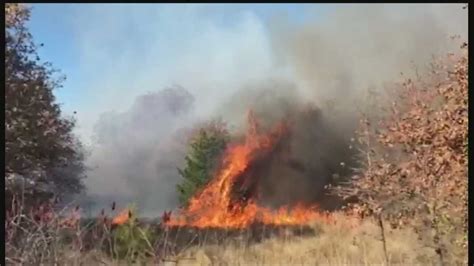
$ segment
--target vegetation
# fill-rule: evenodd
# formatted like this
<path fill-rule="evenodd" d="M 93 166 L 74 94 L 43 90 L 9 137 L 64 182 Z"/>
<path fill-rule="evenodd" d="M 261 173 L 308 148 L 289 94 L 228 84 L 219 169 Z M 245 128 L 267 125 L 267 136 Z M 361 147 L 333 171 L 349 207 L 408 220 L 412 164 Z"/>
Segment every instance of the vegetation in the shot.
<path fill-rule="evenodd" d="M 250 265 L 384 265 L 386 262 L 380 242 L 377 223 L 371 219 L 359 220 L 342 213 L 333 213 L 335 223 L 317 222 L 310 226 L 319 232 L 317 235 L 305 237 L 275 237 L 248 247 L 243 243 L 236 244 L 232 243 L 220 245 L 205 245 L 201 247 L 193 247 L 175 257 L 178 265 L 207 265 L 220 264 L 227 265 L 231 264 Z M 401 228 L 387 231 L 388 265 L 433 265 L 435 254 L 429 249 L 423 246 L 410 228 Z"/>
<path fill-rule="evenodd" d="M 113 226 L 110 215 L 103 214 L 85 223 L 80 220 L 79 207 L 68 208 L 69 213 L 56 211 L 54 202 L 48 201 L 52 196 L 79 192 L 83 189 L 84 167 L 83 163 L 84 155 L 81 145 L 73 136 L 74 119 L 62 117 L 60 107 L 55 101 L 53 90 L 60 87 L 61 79 L 54 78 L 54 72 L 49 63 L 42 63 L 36 52 L 36 47 L 25 25 L 29 18 L 30 9 L 20 4 L 6 4 L 5 81 L 5 126 L 6 164 L 5 185 L 6 200 L 5 239 L 5 257 L 8 264 L 43 265 L 82 264 L 86 265 L 132 263 L 215 264 L 235 263 L 240 264 L 400 264 L 404 265 L 427 264 L 455 265 L 467 263 L 467 176 L 468 74 L 467 43 L 463 43 L 460 52 L 435 61 L 428 70 L 395 86 L 389 93 L 390 102 L 376 100 L 377 116 L 364 114 L 357 136 L 361 166 L 349 180 L 332 188 L 335 194 L 352 199 L 345 212 L 335 212 L 330 214 L 335 222 L 315 221 L 312 227 L 318 234 L 309 236 L 289 236 L 285 232 L 273 238 L 250 244 L 244 240 L 223 242 L 219 245 L 209 244 L 206 236 L 196 244 L 194 240 L 178 249 L 169 235 L 169 230 L 156 223 L 156 228 L 141 223 L 131 210 L 126 223 Z M 230 137 L 223 122 L 216 120 L 200 126 L 191 139 L 185 167 L 178 170 L 184 180 L 177 186 L 180 201 L 183 205 L 210 180 Z"/>
<path fill-rule="evenodd" d="M 53 90 L 60 87 L 62 79 L 53 77 L 55 72 L 49 63 L 43 63 L 37 55 L 37 48 L 26 26 L 30 13 L 30 9 L 21 4 L 6 4 L 5 9 L 6 18 L 5 29 L 5 162 L 5 179 L 6 207 L 10 206 L 15 194 L 22 192 L 24 203 L 34 200 L 46 199 L 54 195 L 61 196 L 65 194 L 80 192 L 83 188 L 82 181 L 84 177 L 83 152 L 81 145 L 72 133 L 74 126 L 74 120 L 61 117 L 60 107 L 55 101 Z"/>
<path fill-rule="evenodd" d="M 273 237 L 251 244 L 247 243 L 246 238 L 250 233 L 245 231 L 235 238 L 227 237 L 217 244 L 209 241 L 213 234 L 204 235 L 198 240 L 187 242 L 181 247 L 176 247 L 173 242 L 176 235 L 171 238 L 166 230 L 158 233 L 149 226 L 139 224 L 135 218 L 115 228 L 110 226 L 110 219 L 104 216 L 87 225 L 60 226 L 61 219 L 57 216 L 48 223 L 37 227 L 31 227 L 22 239 L 29 240 L 24 248 L 11 250 L 11 241 L 7 241 L 6 259 L 7 265 L 16 264 L 37 265 L 41 264 L 76 265 L 120 265 L 126 264 L 155 265 L 163 263 L 170 265 L 201 265 L 222 264 L 226 265 L 235 263 L 247 265 L 266 264 L 272 265 L 279 264 L 322 264 L 329 265 L 362 264 L 366 265 L 383 264 L 385 260 L 382 249 L 377 223 L 371 219 L 362 220 L 344 213 L 332 213 L 333 223 L 322 221 L 316 221 L 309 227 L 317 233 L 315 235 L 301 236 L 292 235 L 281 229 Z M 436 255 L 432 249 L 425 247 L 421 241 L 417 239 L 411 228 L 388 229 L 386 236 L 389 264 L 410 265 L 434 265 Z M 185 234 L 184 228 L 179 234 Z"/>
<path fill-rule="evenodd" d="M 112 233 L 112 240 L 113 244 L 112 248 L 113 252 L 113 257 L 120 259 L 125 259 L 131 262 L 139 260 L 143 261 L 150 253 L 153 254 L 153 249 L 152 242 L 153 244 L 155 235 L 152 234 L 149 227 L 139 225 L 136 216 L 134 216 L 135 210 L 134 208 L 127 208 L 130 214 L 130 217 L 127 222 L 117 227 Z"/>
<path fill-rule="evenodd" d="M 421 239 L 436 251 L 440 264 L 461 263 L 467 256 L 467 161 L 468 97 L 467 44 L 463 43 L 460 56 L 449 55 L 447 59 L 434 61 L 429 72 L 422 76 L 418 76 L 416 80 L 408 79 L 392 92 L 398 97 L 392 103 L 387 115 L 378 120 L 366 116 L 362 121 L 359 141 L 365 148 L 363 159 L 365 165 L 351 181 L 336 189 L 341 196 L 357 196 L 359 203 L 351 205 L 352 209 L 363 215 L 373 215 L 379 218 L 383 236 L 383 220 L 387 219 L 393 227 L 402 226 L 410 226 L 415 229 Z"/>
<path fill-rule="evenodd" d="M 229 139 L 229 134 L 224 123 L 219 120 L 215 120 L 203 125 L 194 135 L 191 139 L 190 146 L 190 150 L 188 154 L 185 158 L 186 164 L 183 169 L 178 169 L 180 174 L 184 179 L 177 187 L 180 203 L 184 206 L 191 197 L 211 179 L 213 172 L 218 164 L 221 155 L 225 149 Z"/>

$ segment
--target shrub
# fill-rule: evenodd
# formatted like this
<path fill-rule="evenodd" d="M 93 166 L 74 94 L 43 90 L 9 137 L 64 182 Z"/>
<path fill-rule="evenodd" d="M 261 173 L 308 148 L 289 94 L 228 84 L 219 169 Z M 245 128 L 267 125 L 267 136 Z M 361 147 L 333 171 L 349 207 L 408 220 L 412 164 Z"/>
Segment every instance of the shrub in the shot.
<path fill-rule="evenodd" d="M 153 244 L 155 240 L 155 236 L 152 232 L 149 227 L 143 226 L 139 224 L 134 214 L 134 208 L 129 208 L 127 209 L 130 215 L 128 220 L 124 223 L 119 225 L 113 230 L 112 237 L 112 243 L 113 257 L 120 259 L 127 259 L 129 262 L 142 261 L 149 255 L 154 253 Z"/>
<path fill-rule="evenodd" d="M 468 81 L 467 66 L 467 44 L 463 43 L 462 52 L 458 57 L 451 53 L 446 59 L 434 60 L 430 70 L 415 80 L 408 79 L 394 92 L 399 100 L 393 101 L 389 114 L 377 122 L 364 117 L 359 135 L 360 144 L 366 147 L 365 158 L 365 166 L 351 182 L 335 190 L 345 196 L 355 195 L 361 202 L 354 204 L 352 209 L 366 214 L 377 215 L 382 222 L 382 217 L 389 220 L 393 226 L 409 224 L 415 228 L 420 237 L 438 253 L 440 263 L 457 262 L 466 258 L 467 212 L 467 101 Z"/>

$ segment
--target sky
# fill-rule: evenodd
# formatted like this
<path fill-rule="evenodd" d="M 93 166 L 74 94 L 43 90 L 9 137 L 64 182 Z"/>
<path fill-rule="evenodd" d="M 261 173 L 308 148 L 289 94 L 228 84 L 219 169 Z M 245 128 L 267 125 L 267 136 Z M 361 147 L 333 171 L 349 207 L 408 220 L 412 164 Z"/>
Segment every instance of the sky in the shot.
<path fill-rule="evenodd" d="M 251 79 L 271 69 L 272 62 L 269 35 L 269 27 L 275 17 L 283 17 L 292 23 L 302 23 L 309 18 L 322 17 L 332 8 L 328 5 L 288 4 L 221 4 L 215 5 L 191 4 L 33 4 L 32 14 L 29 26 L 36 43 L 45 43 L 39 50 L 40 57 L 50 62 L 66 76 L 63 88 L 58 89 L 55 94 L 65 114 L 70 115 L 75 111 L 78 122 L 76 132 L 87 143 L 92 135 L 94 124 L 103 112 L 127 110 L 137 96 L 150 91 L 155 91 L 170 85 L 180 84 L 193 93 L 203 95 L 200 90 L 208 90 L 205 99 L 210 100 L 219 96 L 223 86 L 232 82 L 233 78 Z"/>

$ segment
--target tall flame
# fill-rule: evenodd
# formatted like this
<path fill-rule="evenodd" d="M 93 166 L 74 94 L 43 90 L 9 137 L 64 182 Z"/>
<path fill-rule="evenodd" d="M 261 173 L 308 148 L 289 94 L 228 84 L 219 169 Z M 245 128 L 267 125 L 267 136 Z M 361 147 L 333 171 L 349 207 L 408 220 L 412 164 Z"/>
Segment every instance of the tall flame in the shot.
<path fill-rule="evenodd" d="M 269 150 L 276 145 L 283 135 L 287 133 L 288 127 L 286 123 L 282 122 L 278 124 L 267 134 L 261 134 L 258 123 L 252 111 L 248 113 L 248 122 L 249 126 L 244 143 L 238 143 L 229 146 L 224 155 L 223 162 L 224 166 L 200 193 L 191 198 L 187 208 L 183 210 L 180 215 L 171 217 L 166 223 L 166 225 L 186 225 L 200 228 L 211 227 L 241 228 L 246 227 L 255 222 L 259 222 L 267 224 L 304 224 L 321 216 L 314 207 L 306 207 L 300 204 L 292 208 L 284 207 L 274 210 L 258 205 L 254 198 L 249 200 L 244 204 L 240 202 L 235 203 L 231 201 L 232 187 L 238 177 L 248 168 L 257 152 Z"/>

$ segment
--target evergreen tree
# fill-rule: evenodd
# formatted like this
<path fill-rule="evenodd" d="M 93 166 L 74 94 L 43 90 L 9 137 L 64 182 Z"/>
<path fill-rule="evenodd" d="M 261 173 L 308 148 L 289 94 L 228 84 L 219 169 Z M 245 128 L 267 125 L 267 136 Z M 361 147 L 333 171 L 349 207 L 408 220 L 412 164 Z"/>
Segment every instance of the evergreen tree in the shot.
<path fill-rule="evenodd" d="M 184 179 L 177 187 L 180 203 L 184 206 L 191 197 L 211 179 L 214 171 L 218 165 L 219 160 L 229 140 L 229 136 L 228 132 L 225 128 L 225 124 L 218 120 L 217 121 L 213 121 L 202 127 L 191 140 L 189 153 L 185 158 L 186 164 L 184 169 L 178 169 L 179 173 Z"/>

